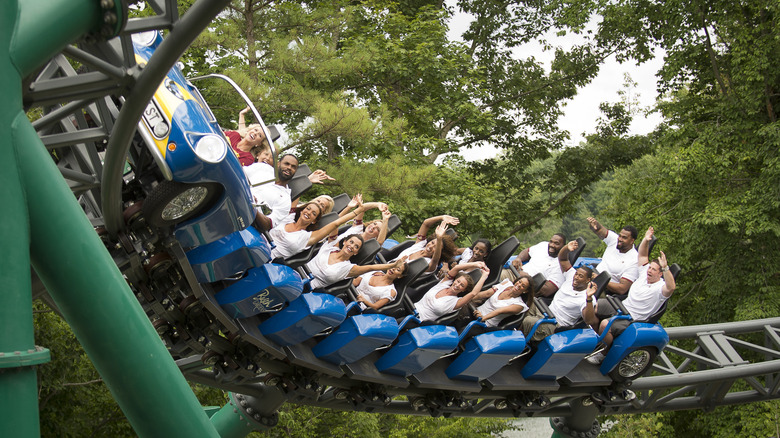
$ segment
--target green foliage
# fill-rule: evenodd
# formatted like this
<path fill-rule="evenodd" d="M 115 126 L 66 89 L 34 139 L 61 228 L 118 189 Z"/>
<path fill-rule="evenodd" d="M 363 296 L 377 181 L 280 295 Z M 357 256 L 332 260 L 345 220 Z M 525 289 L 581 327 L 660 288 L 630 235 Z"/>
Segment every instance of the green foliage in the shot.
<path fill-rule="evenodd" d="M 659 107 L 668 123 L 655 133 L 656 152 L 617 172 L 607 188 L 612 201 L 601 217 L 612 224 L 632 223 L 640 229 L 653 224 L 660 241 L 655 252 L 661 249 L 684 269 L 663 324 L 688 325 L 772 317 L 780 314 L 780 276 L 777 269 L 780 256 L 780 141 L 777 118 L 780 54 L 778 2 L 755 1 L 743 4 L 724 2 L 674 1 L 662 4 L 648 2 L 616 3 L 606 9 L 600 32 L 603 37 L 620 37 L 631 43 L 632 49 L 626 54 L 641 59 L 654 45 L 666 50 L 666 62 L 660 73 L 660 88 L 668 94 Z M 778 436 L 778 402 L 767 402 L 720 409 L 712 413 L 678 412 L 661 414 L 659 423 L 673 427 L 674 433 L 648 428 L 654 436 L 724 437 L 729 436 Z M 640 430 L 648 417 L 621 418 L 620 426 Z"/>
<path fill-rule="evenodd" d="M 358 438 L 490 438 L 504 431 L 517 428 L 507 420 L 497 419 L 454 418 L 449 419 L 424 416 L 409 416 L 355 412 L 343 412 L 311 407 L 286 405 L 280 409 L 280 421 L 276 428 L 263 433 L 256 432 L 249 436 L 261 436 L 285 438 L 329 437 Z"/>

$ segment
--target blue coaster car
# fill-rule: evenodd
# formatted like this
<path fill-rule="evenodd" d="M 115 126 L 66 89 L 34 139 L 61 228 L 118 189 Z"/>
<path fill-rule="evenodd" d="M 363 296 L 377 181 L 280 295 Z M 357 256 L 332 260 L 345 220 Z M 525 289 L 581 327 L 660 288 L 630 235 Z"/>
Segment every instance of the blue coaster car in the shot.
<path fill-rule="evenodd" d="M 398 336 L 399 326 L 394 317 L 379 314 L 358 314 L 350 317 L 328 336 L 315 346 L 312 350 L 316 357 L 338 365 L 352 363 L 366 356 L 378 348 L 388 345 Z"/>
<path fill-rule="evenodd" d="M 496 373 L 513 359 L 522 353 L 526 345 L 525 337 L 521 331 L 511 330 L 501 330 L 479 334 L 465 342 L 464 350 L 446 369 L 446 375 L 452 379 L 477 381 L 485 379 Z"/>
<path fill-rule="evenodd" d="M 288 266 L 269 263 L 250 270 L 246 276 L 218 292 L 215 296 L 219 305 L 231 318 L 245 318 L 259 314 L 276 311 L 282 308 L 285 304 L 298 298 L 302 293 L 305 283 L 297 272 Z"/>
<path fill-rule="evenodd" d="M 555 380 L 566 375 L 578 365 L 588 353 L 592 352 L 598 343 L 598 336 L 591 328 L 585 329 L 574 329 L 552 334 L 540 342 L 535 353 L 521 371 L 523 378 L 528 379 L 534 379 Z"/>
<path fill-rule="evenodd" d="M 313 292 L 302 294 L 285 308 L 278 312 L 258 326 L 261 333 L 266 337 L 283 346 L 298 344 L 312 337 L 326 329 L 337 326 L 343 322 L 346 317 L 346 308 L 340 299 L 331 295 Z"/>
<path fill-rule="evenodd" d="M 639 377 L 650 369 L 656 356 L 669 343 L 669 336 L 660 324 L 655 324 L 643 322 L 632 322 L 619 336 L 615 338 L 599 369 L 602 374 L 610 376 L 613 380 L 621 382 Z M 631 317 L 624 315 L 613 317 L 603 333 L 607 333 L 613 321 L 620 319 L 627 319 Z"/>
<path fill-rule="evenodd" d="M 398 337 L 398 342 L 375 362 L 375 366 L 379 371 L 402 376 L 407 376 L 422 371 L 442 356 L 453 351 L 457 347 L 459 339 L 457 331 L 454 327 L 439 325 L 418 326 L 407 330 Z"/>
<path fill-rule="evenodd" d="M 209 244 L 203 245 L 188 251 L 186 255 L 198 281 L 202 283 L 214 282 L 228 278 L 243 272 L 249 268 L 261 266 L 271 260 L 271 245 L 262 234 L 251 226 L 243 230 L 235 232 Z"/>
<path fill-rule="evenodd" d="M 188 82 L 178 67 L 174 67 L 168 73 L 144 111 L 137 130 L 150 152 L 163 178 L 150 191 L 143 204 L 143 215 L 151 225 L 159 228 L 174 226 L 174 236 L 185 249 L 210 243 L 248 227 L 253 222 L 255 215 L 249 184 L 237 159 L 211 111 L 196 88 Z M 135 34 L 132 39 L 138 65 L 145 65 L 162 41 L 162 36 L 157 30 Z"/>

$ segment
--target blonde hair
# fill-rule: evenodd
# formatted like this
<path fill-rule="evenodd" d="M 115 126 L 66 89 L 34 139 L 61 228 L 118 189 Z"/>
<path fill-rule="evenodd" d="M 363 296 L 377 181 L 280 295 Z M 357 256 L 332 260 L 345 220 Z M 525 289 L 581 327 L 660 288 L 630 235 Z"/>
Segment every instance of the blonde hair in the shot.
<path fill-rule="evenodd" d="M 246 126 L 242 129 L 241 128 L 237 129 L 237 131 L 242 138 L 246 136 L 249 130 L 253 128 L 262 128 L 260 124 L 251 124 Z"/>
<path fill-rule="evenodd" d="M 327 206 L 323 209 L 322 213 L 323 215 L 331 212 L 335 204 L 335 202 L 331 196 L 327 195 L 319 195 L 311 201 L 309 202 L 314 202 L 318 199 L 322 198 L 323 199 L 327 202 Z"/>

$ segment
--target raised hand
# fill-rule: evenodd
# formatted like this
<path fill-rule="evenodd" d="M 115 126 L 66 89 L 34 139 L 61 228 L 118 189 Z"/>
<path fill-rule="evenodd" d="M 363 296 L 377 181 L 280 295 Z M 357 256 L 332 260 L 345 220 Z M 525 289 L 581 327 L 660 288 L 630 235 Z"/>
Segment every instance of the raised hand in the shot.
<path fill-rule="evenodd" d="M 446 222 L 442 221 L 437 227 L 435 231 L 435 235 L 437 239 L 439 239 L 443 238 L 446 233 L 447 227 L 448 229 L 448 225 Z"/>
<path fill-rule="evenodd" d="M 323 170 L 318 169 L 308 175 L 308 178 L 312 184 L 323 184 L 325 180 L 335 181 L 335 179 L 331 177 Z"/>
<path fill-rule="evenodd" d="M 358 193 L 351 199 L 347 206 L 348 209 L 353 209 L 357 207 L 362 204 L 362 194 Z"/>
<path fill-rule="evenodd" d="M 588 285 L 586 292 L 588 299 L 589 299 L 595 295 L 597 291 L 597 284 L 591 281 Z"/>
<path fill-rule="evenodd" d="M 460 220 L 456 217 L 448 215 L 443 215 L 443 217 L 442 221 L 450 225 L 458 225 Z"/>

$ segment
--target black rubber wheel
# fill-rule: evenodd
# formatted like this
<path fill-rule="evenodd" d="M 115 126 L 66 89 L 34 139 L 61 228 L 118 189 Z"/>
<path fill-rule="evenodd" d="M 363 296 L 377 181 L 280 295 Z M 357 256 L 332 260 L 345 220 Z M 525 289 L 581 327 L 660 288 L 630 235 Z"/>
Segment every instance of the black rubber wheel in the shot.
<path fill-rule="evenodd" d="M 156 227 L 167 227 L 188 220 L 203 213 L 210 208 L 222 191 L 221 185 L 214 183 L 186 184 L 174 181 L 165 180 L 159 183 L 143 203 L 143 213 L 149 223 Z"/>
<path fill-rule="evenodd" d="M 609 374 L 614 381 L 621 382 L 635 379 L 643 375 L 650 370 L 657 354 L 657 350 L 652 347 L 642 347 L 632 351 L 621 360 Z"/>

